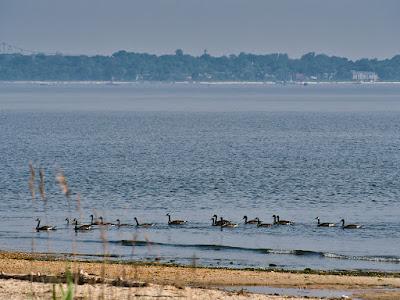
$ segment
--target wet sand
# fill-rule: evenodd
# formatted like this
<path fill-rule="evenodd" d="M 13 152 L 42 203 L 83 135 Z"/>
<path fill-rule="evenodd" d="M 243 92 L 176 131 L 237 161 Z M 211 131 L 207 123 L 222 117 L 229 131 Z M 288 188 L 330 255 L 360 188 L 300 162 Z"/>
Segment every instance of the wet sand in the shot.
<path fill-rule="evenodd" d="M 259 299 L 281 299 L 277 297 L 251 294 L 239 295 L 235 292 L 218 291 L 213 288 L 219 286 L 261 286 L 308 289 L 357 290 L 361 298 L 370 300 L 375 299 L 400 299 L 400 274 L 383 274 L 375 273 L 360 275 L 309 274 L 309 273 L 256 270 L 247 270 L 187 267 L 156 264 L 124 263 L 99 261 L 95 262 L 81 261 L 72 261 L 59 257 L 54 257 L 44 254 L 34 254 L 10 252 L 0 252 L 0 271 L 4 274 L 43 274 L 55 276 L 64 276 L 64 272 L 69 268 L 75 273 L 81 273 L 101 278 L 129 280 L 151 284 L 142 287 L 126 288 L 106 286 L 107 293 L 128 293 L 139 293 L 144 292 L 154 296 L 152 293 L 170 293 L 175 293 L 175 297 L 180 297 L 196 299 L 214 299 L 232 297 L 237 300 L 241 297 Z M 0 298 L 22 299 L 21 294 L 31 285 L 43 290 L 50 295 L 52 284 L 34 283 L 18 281 L 20 285 L 29 285 L 15 289 L 16 295 L 8 296 L 10 292 L 8 288 L 15 286 L 13 279 L 1 279 Z M 104 291 L 104 285 L 98 285 L 94 284 L 92 293 L 98 293 L 97 289 Z M 78 290 L 87 290 L 87 285 L 78 286 Z M 165 296 L 171 299 L 171 294 Z M 114 299 L 110 295 L 109 299 Z"/>

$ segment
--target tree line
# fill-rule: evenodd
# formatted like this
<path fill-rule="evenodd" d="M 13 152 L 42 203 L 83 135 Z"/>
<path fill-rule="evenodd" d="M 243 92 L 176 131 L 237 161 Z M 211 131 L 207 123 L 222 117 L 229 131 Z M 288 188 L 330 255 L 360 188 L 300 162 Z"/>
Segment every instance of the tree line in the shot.
<path fill-rule="evenodd" d="M 352 80 L 352 71 L 368 71 L 377 73 L 381 81 L 400 81 L 400 54 L 392 58 L 382 60 L 365 58 L 353 61 L 344 57 L 330 56 L 323 54 L 308 53 L 299 58 L 291 58 L 286 54 L 274 53 L 276 54 L 259 55 L 244 53 L 237 55 L 222 56 L 216 57 L 205 53 L 200 56 L 185 55 L 182 50 L 178 48 L 173 55 L 156 55 L 123 51 L 119 51 L 109 56 L 98 55 L 94 56 L 80 55 L 53 55 L 37 54 L 33 55 L 11 54 L 0 54 L 0 80 L 86 81 L 185 81 L 279 81 L 302 80 L 333 81 L 345 81 Z"/>

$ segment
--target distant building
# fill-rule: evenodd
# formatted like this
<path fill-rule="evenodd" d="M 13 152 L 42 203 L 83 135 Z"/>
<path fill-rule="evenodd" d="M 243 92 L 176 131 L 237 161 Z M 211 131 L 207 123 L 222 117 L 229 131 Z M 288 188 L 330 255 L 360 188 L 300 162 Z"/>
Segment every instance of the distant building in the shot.
<path fill-rule="evenodd" d="M 378 76 L 375 72 L 361 71 L 352 71 L 352 79 L 356 81 L 376 81 L 380 78 Z"/>

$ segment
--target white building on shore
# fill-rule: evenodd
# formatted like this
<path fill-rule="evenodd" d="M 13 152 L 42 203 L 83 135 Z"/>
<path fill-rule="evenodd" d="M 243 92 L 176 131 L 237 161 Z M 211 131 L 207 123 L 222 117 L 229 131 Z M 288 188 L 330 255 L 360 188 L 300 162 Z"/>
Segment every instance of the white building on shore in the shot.
<path fill-rule="evenodd" d="M 352 79 L 356 81 L 378 81 L 379 79 L 378 75 L 374 72 L 364 71 L 352 71 Z"/>

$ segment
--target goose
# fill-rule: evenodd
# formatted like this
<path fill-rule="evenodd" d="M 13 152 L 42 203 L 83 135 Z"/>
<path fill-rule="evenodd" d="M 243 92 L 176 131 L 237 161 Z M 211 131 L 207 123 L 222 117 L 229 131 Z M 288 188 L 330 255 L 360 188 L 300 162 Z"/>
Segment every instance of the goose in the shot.
<path fill-rule="evenodd" d="M 215 214 L 211 220 L 212 220 L 212 226 L 220 226 L 224 224 L 225 223 L 229 223 L 229 221 L 225 220 L 217 220 L 216 216 Z"/>
<path fill-rule="evenodd" d="M 224 227 L 233 228 L 238 226 L 238 224 L 234 223 L 231 222 L 223 219 L 223 217 L 220 217 L 220 223 L 221 228 Z"/>
<path fill-rule="evenodd" d="M 120 219 L 116 219 L 116 226 L 119 227 L 131 226 L 131 224 L 123 223 L 120 222 Z"/>
<path fill-rule="evenodd" d="M 357 229 L 362 228 L 362 225 L 356 224 L 351 224 L 345 225 L 345 220 L 343 219 L 341 220 L 342 224 L 342 228 L 345 229 Z"/>
<path fill-rule="evenodd" d="M 292 225 L 293 223 L 292 221 L 282 220 L 281 221 L 279 215 L 273 215 L 274 220 L 274 224 L 277 225 Z"/>
<path fill-rule="evenodd" d="M 242 218 L 246 221 L 243 222 L 246 224 L 258 224 L 258 218 L 252 219 L 253 220 L 248 220 L 248 218 L 249 217 L 245 216 Z"/>
<path fill-rule="evenodd" d="M 168 216 L 168 225 L 182 225 L 186 223 L 187 223 L 187 221 L 181 220 L 172 220 L 171 222 L 171 217 L 169 213 L 167 213 L 166 216 Z"/>
<path fill-rule="evenodd" d="M 335 223 L 323 222 L 325 223 L 320 223 L 320 218 L 318 217 L 314 218 L 316 219 L 318 223 L 317 226 L 320 227 L 335 227 L 336 225 Z"/>
<path fill-rule="evenodd" d="M 108 222 L 104 222 L 104 220 L 102 216 L 99 217 L 100 223 L 99 225 L 106 226 L 115 226 L 115 224 Z"/>
<path fill-rule="evenodd" d="M 139 223 L 137 218 L 135 217 L 134 219 L 136 223 L 136 227 L 150 227 L 154 226 L 154 223 Z"/>
<path fill-rule="evenodd" d="M 90 224 L 93 225 L 101 225 L 101 221 L 99 220 L 94 220 L 94 216 L 92 215 L 90 215 L 91 220 Z"/>
<path fill-rule="evenodd" d="M 46 225 L 44 226 L 40 226 L 40 223 L 41 221 L 38 217 L 36 220 L 38 223 L 36 227 L 36 231 L 47 231 L 56 230 L 56 226 L 50 226 Z"/>
<path fill-rule="evenodd" d="M 218 218 L 216 214 L 212 216 L 214 217 L 212 218 L 215 218 L 216 223 L 220 222 L 218 220 Z M 232 223 L 232 221 L 224 219 L 224 222 L 228 223 Z M 217 225 L 217 226 L 221 226 L 219 225 L 221 224 Z"/>
<path fill-rule="evenodd" d="M 256 218 L 257 220 L 257 227 L 270 227 L 273 225 L 269 223 L 263 223 L 258 219 L 260 218 Z"/>
<path fill-rule="evenodd" d="M 74 226 L 75 231 L 87 231 L 92 229 L 92 225 L 90 224 L 88 224 L 78 225 L 78 221 L 75 219 L 74 218 L 75 222 L 75 228 Z"/>

